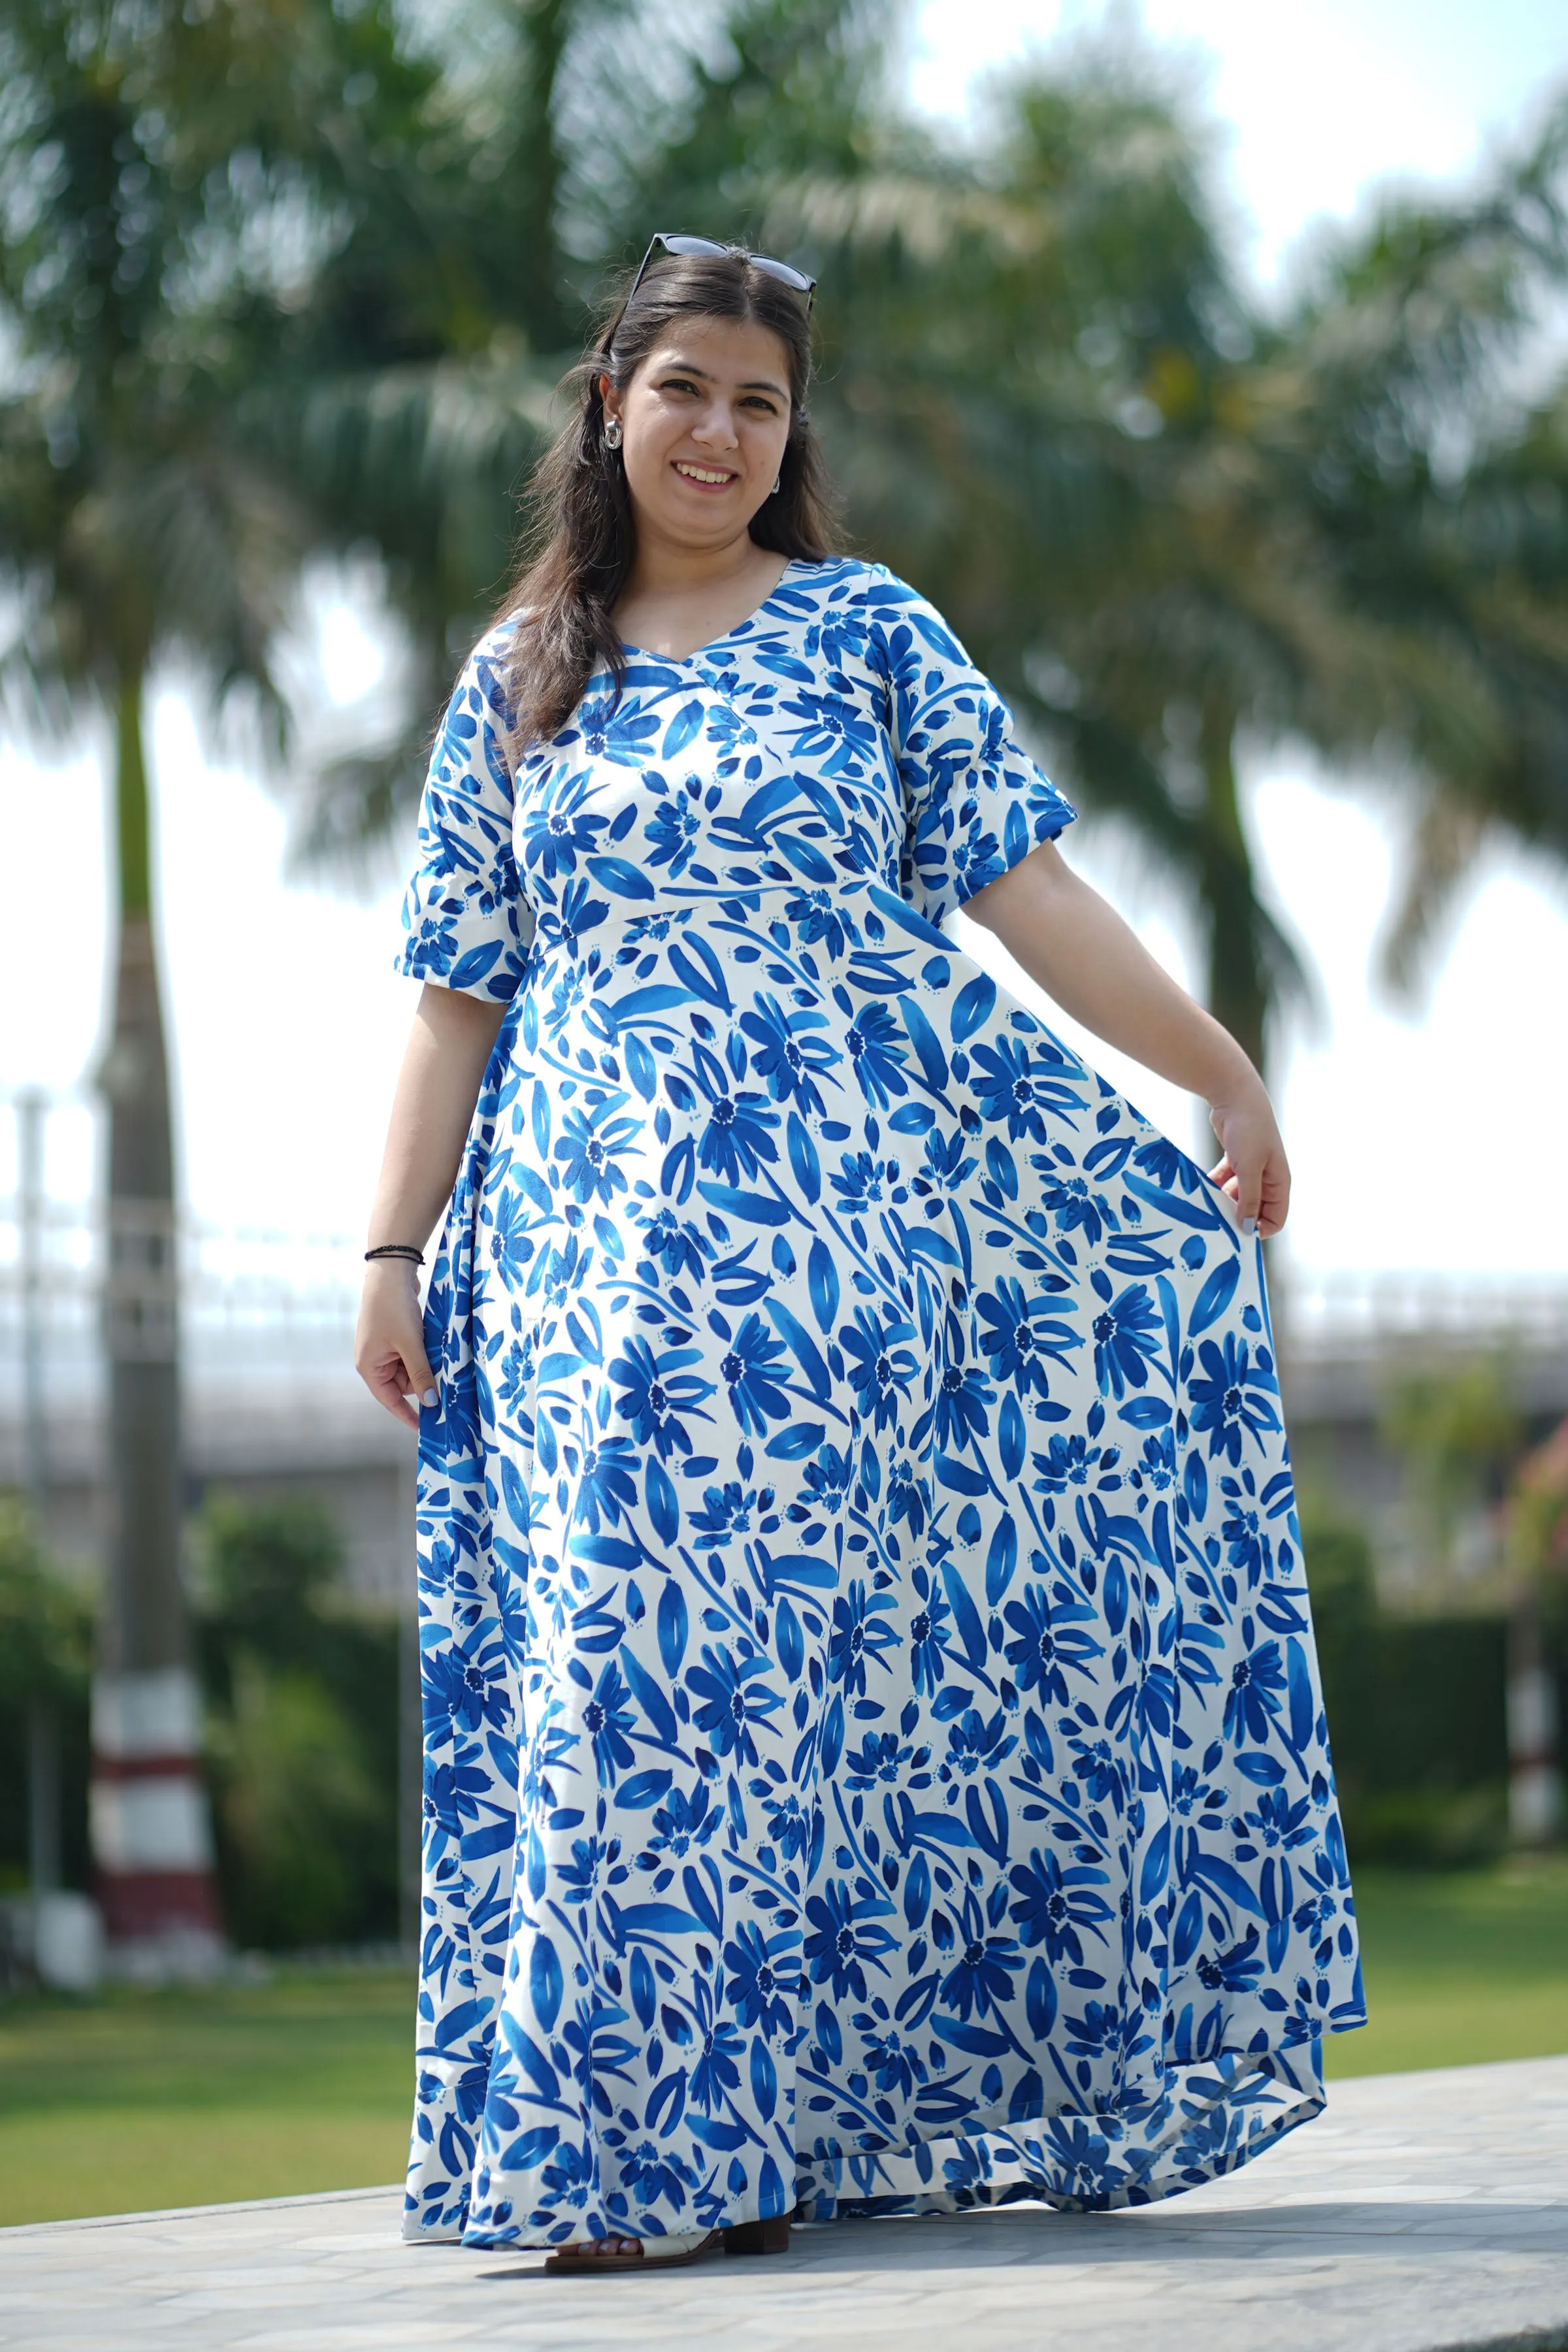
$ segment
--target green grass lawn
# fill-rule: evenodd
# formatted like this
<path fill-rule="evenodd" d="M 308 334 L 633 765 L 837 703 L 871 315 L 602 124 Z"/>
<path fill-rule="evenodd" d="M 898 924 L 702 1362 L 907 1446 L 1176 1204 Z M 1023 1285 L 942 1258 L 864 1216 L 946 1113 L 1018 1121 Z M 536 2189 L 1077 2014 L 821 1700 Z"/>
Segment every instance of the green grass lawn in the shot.
<path fill-rule="evenodd" d="M 1493 1872 L 1431 1874 L 1366 1869 L 1354 1873 L 1370 2023 L 1363 2029 L 1329 2042 L 1324 2070 L 1331 2078 L 1568 2053 L 1568 1855 L 1513 1859 Z"/>
<path fill-rule="evenodd" d="M 395 2181 L 404 2168 L 412 2083 L 413 1987 L 402 1973 L 283 1974 L 272 1984 L 155 1994 L 117 1991 L 92 2005 L 30 1999 L 0 2007 L 0 2223 L 247 2199 Z M 1442 1875 L 1363 1871 L 1356 1874 L 1372 2024 L 1328 2045 L 1331 2077 L 1568 2053 L 1568 1855 L 1479 1874 Z"/>
<path fill-rule="evenodd" d="M 0 2006 L 0 2223 L 260 2198 L 400 2180 L 406 2160 L 413 2082 L 414 1984 L 400 1970 L 280 1977 L 270 1984 L 159 1993 L 116 1990 L 91 2005 L 42 1998 Z"/>

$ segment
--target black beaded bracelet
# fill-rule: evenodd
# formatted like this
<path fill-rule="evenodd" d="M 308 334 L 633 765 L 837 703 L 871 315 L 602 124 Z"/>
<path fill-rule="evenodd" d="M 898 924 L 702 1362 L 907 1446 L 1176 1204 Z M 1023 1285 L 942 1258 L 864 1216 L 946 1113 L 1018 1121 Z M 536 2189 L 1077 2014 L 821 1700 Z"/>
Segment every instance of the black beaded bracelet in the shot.
<path fill-rule="evenodd" d="M 422 1251 L 413 1244 L 390 1244 L 374 1246 L 364 1253 L 366 1262 L 385 1258 L 402 1259 L 421 1266 L 426 1263 Z"/>

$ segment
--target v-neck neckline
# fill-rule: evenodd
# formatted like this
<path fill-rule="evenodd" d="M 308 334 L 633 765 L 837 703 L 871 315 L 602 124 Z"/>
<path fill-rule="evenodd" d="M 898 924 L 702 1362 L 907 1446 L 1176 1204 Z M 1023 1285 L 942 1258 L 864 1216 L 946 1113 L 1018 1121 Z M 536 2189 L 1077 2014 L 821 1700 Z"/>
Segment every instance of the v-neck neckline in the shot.
<path fill-rule="evenodd" d="M 679 667 L 689 666 L 711 654 L 762 619 L 784 589 L 792 573 L 805 562 L 805 559 L 790 559 L 773 587 L 759 604 L 725 631 L 682 656 L 662 654 L 622 639 L 623 648 L 627 655 L 647 661 Z"/>

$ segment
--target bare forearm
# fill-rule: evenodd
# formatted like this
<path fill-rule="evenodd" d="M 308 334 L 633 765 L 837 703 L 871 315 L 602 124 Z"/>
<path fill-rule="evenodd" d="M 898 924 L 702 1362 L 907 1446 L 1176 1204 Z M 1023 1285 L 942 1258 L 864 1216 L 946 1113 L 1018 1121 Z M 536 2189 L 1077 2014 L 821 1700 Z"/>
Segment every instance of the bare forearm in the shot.
<path fill-rule="evenodd" d="M 1047 845 L 1036 850 L 970 901 L 967 911 L 1002 941 L 1015 960 L 1066 1012 L 1102 1039 L 1208 1103 L 1223 1158 L 1211 1174 L 1235 1202 L 1245 1229 L 1268 1237 L 1282 1229 L 1289 1209 L 1291 1176 L 1262 1078 L 1235 1039 L 1166 974 L 1119 916 Z"/>
<path fill-rule="evenodd" d="M 1100 1037 L 1166 1079 L 1215 1105 L 1261 1083 L 1243 1050 L 1221 1025 L 1169 977 L 1121 917 L 1048 846 L 1036 851 L 969 902 L 965 911 L 994 933 L 1016 961 L 1067 1013 Z"/>
<path fill-rule="evenodd" d="M 458 992 L 427 986 L 422 994 L 398 1078 L 381 1172 L 369 1223 L 370 1243 L 404 1242 L 423 1246 L 450 1194 L 485 1068 L 503 1015 L 503 1008 Z"/>

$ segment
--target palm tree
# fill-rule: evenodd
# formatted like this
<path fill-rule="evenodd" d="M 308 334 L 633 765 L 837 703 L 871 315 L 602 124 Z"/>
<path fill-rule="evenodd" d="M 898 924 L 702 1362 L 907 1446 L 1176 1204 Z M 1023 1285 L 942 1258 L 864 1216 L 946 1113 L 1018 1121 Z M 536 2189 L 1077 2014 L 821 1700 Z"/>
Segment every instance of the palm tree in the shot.
<path fill-rule="evenodd" d="M 1476 202 L 1389 213 L 1367 238 L 1349 244 L 1282 326 L 1258 316 L 1238 285 L 1207 195 L 1203 150 L 1155 58 L 1089 49 L 1006 90 L 981 159 L 898 135 L 847 173 L 807 172 L 773 191 L 769 230 L 817 246 L 837 394 L 833 419 L 860 528 L 935 593 L 1095 811 L 1120 814 L 1192 892 L 1206 930 L 1208 1002 L 1261 1065 L 1272 1007 L 1302 979 L 1296 953 L 1260 902 L 1237 782 L 1238 751 L 1250 740 L 1303 737 L 1339 761 L 1418 777 L 1427 857 L 1485 821 L 1559 838 L 1568 677 L 1562 671 L 1562 443 L 1544 415 L 1522 442 L 1491 394 L 1497 368 L 1525 328 L 1531 284 L 1563 265 L 1562 121 Z M 1459 483 L 1441 470 L 1461 428 L 1473 446 Z"/>
<path fill-rule="evenodd" d="M 7 98 L 3 162 L 14 226 L 0 279 L 17 362 L 0 408 L 0 542 L 16 621 L 0 675 L 10 705 L 27 724 L 60 729 L 106 723 L 112 747 L 117 943 L 110 1043 L 99 1074 L 109 1129 L 105 1317 L 112 1534 L 94 1706 L 94 1846 L 110 1937 L 150 1969 L 205 1968 L 218 1947 L 210 1842 L 198 1769 L 199 1717 L 178 1571 L 181 1514 L 174 1150 L 157 956 L 144 725 L 149 682 L 161 662 L 205 677 L 219 701 L 242 688 L 276 724 L 282 711 L 271 658 L 304 541 L 300 519 L 267 477 L 236 452 L 226 428 L 237 340 L 171 303 L 171 287 L 195 266 L 197 215 L 180 158 L 153 106 L 157 39 L 176 49 L 182 18 L 33 0 L 9 16 L 0 61 Z"/>

